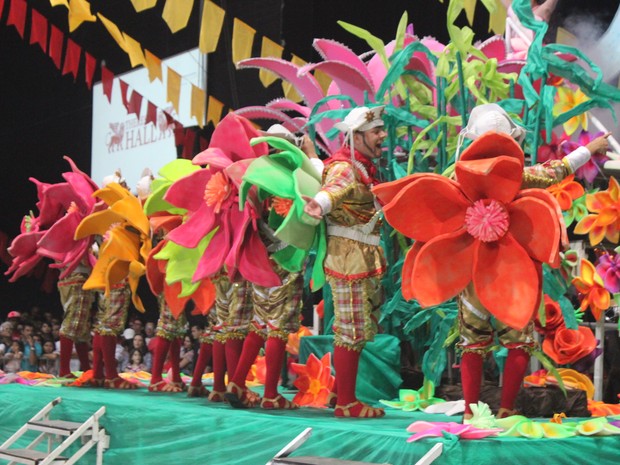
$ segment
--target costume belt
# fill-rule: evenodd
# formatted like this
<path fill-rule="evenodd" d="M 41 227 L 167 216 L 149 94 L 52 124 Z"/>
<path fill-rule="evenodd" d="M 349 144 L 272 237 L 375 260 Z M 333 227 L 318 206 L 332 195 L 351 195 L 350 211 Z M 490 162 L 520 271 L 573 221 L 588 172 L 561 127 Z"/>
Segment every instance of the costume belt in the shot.
<path fill-rule="evenodd" d="M 335 225 L 327 225 L 327 234 L 330 236 L 334 236 L 341 237 L 353 240 L 374 246 L 380 246 L 380 236 L 376 234 L 371 234 L 365 233 L 359 229 L 352 227 L 347 227 Z"/>

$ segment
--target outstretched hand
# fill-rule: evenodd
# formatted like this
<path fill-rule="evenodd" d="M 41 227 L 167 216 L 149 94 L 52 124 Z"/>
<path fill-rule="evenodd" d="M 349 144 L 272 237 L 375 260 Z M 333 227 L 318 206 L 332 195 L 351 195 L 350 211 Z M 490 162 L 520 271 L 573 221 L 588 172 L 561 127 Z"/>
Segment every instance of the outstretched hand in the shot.
<path fill-rule="evenodd" d="M 611 132 L 607 132 L 607 133 L 603 135 L 596 138 L 587 144 L 586 147 L 590 152 L 591 154 L 600 153 L 605 153 L 609 147 L 609 143 L 607 139 L 611 134 Z"/>
<path fill-rule="evenodd" d="M 309 216 L 318 220 L 322 219 L 323 215 L 323 211 L 321 206 L 314 198 L 307 196 L 302 196 L 302 198 L 306 203 L 304 207 L 304 212 Z"/>

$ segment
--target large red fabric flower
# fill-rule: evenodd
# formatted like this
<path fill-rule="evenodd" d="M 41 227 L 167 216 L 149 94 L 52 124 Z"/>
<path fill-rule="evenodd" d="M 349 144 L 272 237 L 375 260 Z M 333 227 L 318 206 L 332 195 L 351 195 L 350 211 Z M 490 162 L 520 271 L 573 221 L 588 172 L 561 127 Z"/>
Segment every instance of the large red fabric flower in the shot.
<path fill-rule="evenodd" d="M 377 186 L 372 190 L 384 205 L 385 218 L 395 229 L 416 242 L 407 254 L 402 272 L 402 292 L 406 299 L 416 298 L 423 307 L 437 305 L 457 295 L 472 281 L 480 302 L 499 320 L 514 328 L 523 329 L 536 312 L 541 295 L 540 262 L 546 263 L 558 267 L 560 240 L 563 236 L 561 213 L 556 200 L 549 192 L 541 189 L 521 189 L 524 160 L 523 151 L 514 139 L 504 134 L 488 133 L 478 138 L 463 153 L 455 168 L 458 182 L 435 174 L 415 174 L 393 182 Z"/>
<path fill-rule="evenodd" d="M 535 326 L 537 331 L 542 334 L 552 336 L 558 328 L 564 325 L 564 318 L 559 303 L 552 299 L 549 295 L 545 294 L 544 296 L 545 318 L 545 322 L 544 326 L 537 315 L 535 321 Z"/>
<path fill-rule="evenodd" d="M 556 331 L 554 335 L 546 337 L 543 343 L 543 350 L 552 360 L 561 365 L 573 363 L 590 354 L 597 347 L 597 342 L 594 335 L 588 327 L 579 326 L 577 330 L 570 329 L 564 326 L 560 326 Z"/>

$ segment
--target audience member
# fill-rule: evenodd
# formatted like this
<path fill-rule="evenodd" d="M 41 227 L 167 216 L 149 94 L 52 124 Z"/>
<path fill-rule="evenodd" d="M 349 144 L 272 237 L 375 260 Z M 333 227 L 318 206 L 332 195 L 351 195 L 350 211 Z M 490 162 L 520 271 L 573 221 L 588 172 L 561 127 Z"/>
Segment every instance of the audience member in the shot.
<path fill-rule="evenodd" d="M 134 373 L 142 371 L 147 371 L 147 367 L 144 361 L 144 357 L 142 351 L 138 349 L 132 349 L 130 356 L 130 363 L 125 367 L 124 372 L 129 373 Z"/>
<path fill-rule="evenodd" d="M 193 372 L 194 364 L 194 357 L 195 353 L 194 348 L 194 342 L 190 335 L 186 335 L 183 342 L 183 346 L 181 348 L 181 353 L 180 368 L 182 373 L 187 375 L 192 376 Z"/>
<path fill-rule="evenodd" d="M 38 369 L 38 360 L 42 353 L 42 348 L 40 342 L 36 341 L 33 333 L 35 329 L 31 323 L 25 323 L 23 326 L 21 341 L 23 345 L 23 349 L 22 370 L 25 371 L 36 372 Z"/>
<path fill-rule="evenodd" d="M 18 340 L 13 340 L 7 352 L 4 356 L 4 368 L 5 373 L 16 373 L 21 371 L 21 367 L 22 361 L 24 357 L 23 350 L 23 346 L 22 342 Z"/>
<path fill-rule="evenodd" d="M 43 343 L 43 352 L 39 359 L 39 366 L 38 371 L 41 373 L 50 374 L 55 376 L 59 376 L 59 353 L 55 349 L 53 341 L 48 340 Z"/>

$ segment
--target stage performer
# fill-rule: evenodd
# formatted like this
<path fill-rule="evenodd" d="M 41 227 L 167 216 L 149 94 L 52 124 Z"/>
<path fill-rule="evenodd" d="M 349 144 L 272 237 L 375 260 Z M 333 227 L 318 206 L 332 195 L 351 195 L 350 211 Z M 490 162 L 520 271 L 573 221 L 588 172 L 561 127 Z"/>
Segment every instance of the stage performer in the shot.
<path fill-rule="evenodd" d="M 213 328 L 217 322 L 215 316 L 216 310 L 214 306 L 207 316 L 207 325 L 198 337 L 199 345 L 198 357 L 195 364 L 191 382 L 188 388 L 188 397 L 210 397 L 210 391 L 206 389 L 202 382 L 202 377 L 208 364 L 213 360 L 213 347 L 215 340 L 215 332 Z M 224 360 L 219 363 L 220 367 L 224 366 Z M 220 351 L 221 358 L 223 351 Z"/>
<path fill-rule="evenodd" d="M 380 225 L 378 208 L 370 188 L 377 183 L 373 161 L 382 155 L 382 144 L 387 135 L 382 118 L 383 107 L 356 107 L 335 127 L 345 133 L 346 141 L 342 148 L 325 161 L 322 188 L 314 198 L 308 198 L 304 211 L 310 216 L 319 219 L 325 217 L 327 222 L 327 253 L 324 264 L 325 273 L 333 295 L 335 317 L 334 322 L 334 358 L 337 398 L 334 414 L 338 417 L 350 417 L 371 418 L 384 416 L 384 410 L 366 405 L 358 400 L 355 393 L 360 354 L 367 342 L 372 340 L 377 331 L 378 315 L 383 298 L 380 282 L 386 265 L 379 234 Z"/>

